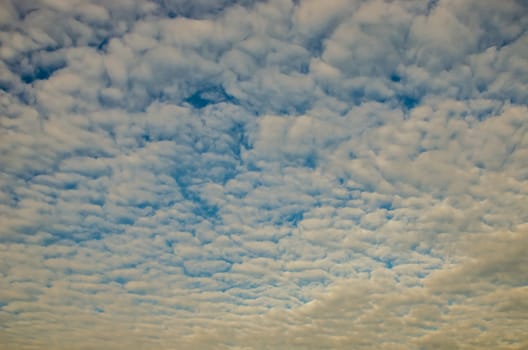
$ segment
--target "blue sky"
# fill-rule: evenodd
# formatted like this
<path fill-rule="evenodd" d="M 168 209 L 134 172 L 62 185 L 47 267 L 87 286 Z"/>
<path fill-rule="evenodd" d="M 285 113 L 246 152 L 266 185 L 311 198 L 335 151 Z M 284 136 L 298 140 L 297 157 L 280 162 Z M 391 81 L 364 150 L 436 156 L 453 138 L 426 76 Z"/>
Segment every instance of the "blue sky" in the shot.
<path fill-rule="evenodd" d="M 0 10 L 0 349 L 23 349 L 527 349 L 528 249 L 528 9 L 525 1 L 441 0 L 437 1 L 275 0 L 264 1 L 100 0 L 2 0 Z"/>

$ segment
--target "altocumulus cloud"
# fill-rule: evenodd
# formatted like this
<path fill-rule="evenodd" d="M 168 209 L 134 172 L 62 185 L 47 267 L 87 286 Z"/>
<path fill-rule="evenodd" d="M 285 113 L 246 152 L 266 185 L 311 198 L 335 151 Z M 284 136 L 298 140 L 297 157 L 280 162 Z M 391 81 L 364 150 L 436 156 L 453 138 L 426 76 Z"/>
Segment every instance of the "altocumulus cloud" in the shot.
<path fill-rule="evenodd" d="M 528 5 L 522 0 L 357 1 L 353 0 L 186 1 L 182 0 L 44 0 L 28 1 L 0 0 L 0 349 L 528 349 L 528 135 Z"/>

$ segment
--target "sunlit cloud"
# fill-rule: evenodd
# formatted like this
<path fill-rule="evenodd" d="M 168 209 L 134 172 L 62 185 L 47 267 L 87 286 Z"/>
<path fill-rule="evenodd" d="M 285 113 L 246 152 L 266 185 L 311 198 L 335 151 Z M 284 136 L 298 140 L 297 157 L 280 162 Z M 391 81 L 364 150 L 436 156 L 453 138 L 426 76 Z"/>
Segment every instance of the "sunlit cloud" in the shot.
<path fill-rule="evenodd" d="M 528 46 L 526 4 L 521 1 L 404 1 L 305 0 L 233 1 L 127 0 L 107 3 L 97 0 L 7 1 L 0 1 L 0 349 L 527 349 L 528 263 L 525 252 L 528 247 Z"/>

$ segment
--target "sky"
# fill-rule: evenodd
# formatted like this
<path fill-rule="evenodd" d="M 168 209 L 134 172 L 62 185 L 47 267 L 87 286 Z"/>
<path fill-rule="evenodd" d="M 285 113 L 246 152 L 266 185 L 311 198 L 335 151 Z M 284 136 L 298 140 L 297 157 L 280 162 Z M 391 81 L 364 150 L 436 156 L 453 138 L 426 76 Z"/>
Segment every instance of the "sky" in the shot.
<path fill-rule="evenodd" d="M 504 349 L 528 349 L 528 3 L 523 0 L 273 0 L 263 1 L 241 0 L 0 0 L 0 350 L 43 349 L 313 350 L 318 349 L 441 350 Z"/>

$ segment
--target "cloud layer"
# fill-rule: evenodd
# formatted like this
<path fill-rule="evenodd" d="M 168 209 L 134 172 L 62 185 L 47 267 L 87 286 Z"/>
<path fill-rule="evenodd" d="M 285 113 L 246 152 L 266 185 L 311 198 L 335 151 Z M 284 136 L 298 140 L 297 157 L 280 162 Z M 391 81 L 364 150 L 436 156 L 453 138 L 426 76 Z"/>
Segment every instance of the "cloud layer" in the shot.
<path fill-rule="evenodd" d="M 0 349 L 425 349 L 527 349 L 528 265 L 528 118 L 528 9 L 524 1 L 325 1 L 305 0 L 233 1 L 127 0 L 108 3 L 96 0 L 1 1 L 0 9 Z"/>

